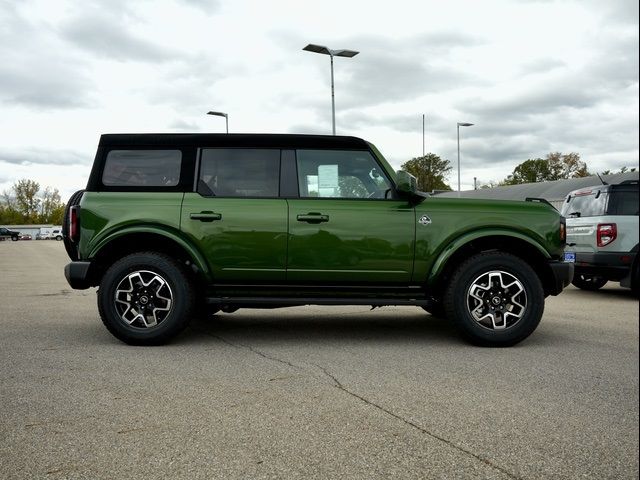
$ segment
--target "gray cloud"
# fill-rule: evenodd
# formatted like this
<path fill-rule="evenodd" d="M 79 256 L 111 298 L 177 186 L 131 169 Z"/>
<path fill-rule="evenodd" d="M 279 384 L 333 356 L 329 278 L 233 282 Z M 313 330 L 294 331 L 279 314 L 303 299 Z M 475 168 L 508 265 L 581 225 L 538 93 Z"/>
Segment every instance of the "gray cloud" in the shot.
<path fill-rule="evenodd" d="M 158 62 L 167 61 L 179 56 L 178 53 L 169 48 L 155 44 L 149 41 L 130 33 L 130 28 L 122 20 L 112 15 L 104 13 L 100 14 L 96 12 L 76 17 L 61 27 L 62 36 L 79 48 L 100 56 L 121 61 L 133 60 L 147 62 Z"/>
<path fill-rule="evenodd" d="M 12 149 L 0 148 L 0 161 L 10 164 L 17 165 L 91 165 L 93 161 L 93 157 L 73 150 L 54 150 L 32 147 L 26 147 L 22 149 Z"/>
<path fill-rule="evenodd" d="M 214 13 L 219 11 L 220 7 L 220 0 L 179 0 L 183 3 L 190 6 L 195 7 L 200 9 L 206 13 Z"/>
<path fill-rule="evenodd" d="M 92 102 L 89 93 L 91 86 L 87 70 L 81 61 L 59 45 L 56 34 L 46 25 L 35 25 L 19 11 L 16 4 L 9 2 L 3 4 L 3 15 L 0 19 L 0 75 L 0 101 L 5 104 L 42 108 L 74 108 L 88 105 Z"/>
<path fill-rule="evenodd" d="M 521 66 L 520 72 L 522 76 L 543 73 L 547 73 L 552 70 L 563 67 L 566 67 L 566 63 L 560 60 L 553 58 L 536 58 L 538 59 L 533 59 L 525 63 Z"/>

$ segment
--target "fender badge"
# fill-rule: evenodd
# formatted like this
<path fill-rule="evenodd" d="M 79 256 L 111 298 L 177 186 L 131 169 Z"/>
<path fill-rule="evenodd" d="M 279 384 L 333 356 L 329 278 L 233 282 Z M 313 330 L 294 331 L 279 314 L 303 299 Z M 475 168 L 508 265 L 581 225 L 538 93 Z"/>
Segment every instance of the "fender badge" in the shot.
<path fill-rule="evenodd" d="M 431 218 L 426 215 L 422 215 L 419 220 L 418 222 L 423 225 L 428 225 L 432 223 Z"/>

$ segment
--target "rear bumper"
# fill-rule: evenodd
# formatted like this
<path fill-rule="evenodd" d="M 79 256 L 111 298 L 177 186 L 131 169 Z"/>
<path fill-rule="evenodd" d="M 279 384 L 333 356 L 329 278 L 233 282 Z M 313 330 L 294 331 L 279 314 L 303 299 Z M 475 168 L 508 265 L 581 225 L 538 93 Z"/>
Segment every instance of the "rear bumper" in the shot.
<path fill-rule="evenodd" d="M 547 293 L 554 296 L 560 294 L 564 288 L 568 286 L 572 282 L 574 274 L 574 264 L 570 263 L 555 261 L 550 261 L 549 265 L 551 269 L 553 280 L 548 287 Z"/>
<path fill-rule="evenodd" d="M 612 281 L 619 281 L 628 276 L 635 259 L 637 252 L 606 252 L 588 253 L 576 252 L 576 261 L 575 268 L 576 274 L 593 275 L 597 275 L 602 276 Z"/>
<path fill-rule="evenodd" d="M 74 289 L 87 289 L 91 287 L 89 276 L 91 264 L 90 262 L 80 261 L 75 261 L 66 265 L 64 269 L 64 273 L 68 283 Z"/>

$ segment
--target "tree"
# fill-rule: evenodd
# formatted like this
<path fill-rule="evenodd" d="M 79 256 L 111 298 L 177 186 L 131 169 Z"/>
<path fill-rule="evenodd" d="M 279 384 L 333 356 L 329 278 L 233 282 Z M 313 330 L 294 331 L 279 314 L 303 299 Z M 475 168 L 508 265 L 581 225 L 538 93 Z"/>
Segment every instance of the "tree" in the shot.
<path fill-rule="evenodd" d="M 37 196 L 40 186 L 38 183 L 32 180 L 22 179 L 15 183 L 13 187 L 15 198 L 16 209 L 23 218 L 23 223 L 36 223 L 39 208 L 40 200 Z"/>
<path fill-rule="evenodd" d="M 503 184 L 508 185 L 513 185 L 527 183 L 533 183 L 545 181 L 550 181 L 562 179 L 584 177 L 589 175 L 587 167 L 585 163 L 581 161 L 578 153 L 572 152 L 568 154 L 563 154 L 559 152 L 551 152 L 543 159 L 541 158 L 529 159 L 516 166 L 512 174 L 505 179 Z"/>
<path fill-rule="evenodd" d="M 445 179 L 452 168 L 449 160 L 441 159 L 437 154 L 429 153 L 424 156 L 414 158 L 402 164 L 401 168 L 416 177 L 418 182 L 418 189 L 422 191 L 445 190 L 451 190 L 451 187 L 445 183 Z"/>
<path fill-rule="evenodd" d="M 54 222 L 52 218 L 57 210 L 60 210 L 60 207 L 64 208 L 58 189 L 51 189 L 50 187 L 46 187 L 40 196 L 39 213 L 39 221 L 43 223 L 51 223 L 58 224 L 58 222 Z"/>
<path fill-rule="evenodd" d="M 65 205 L 61 200 L 58 190 L 47 187 L 41 193 L 39 184 L 33 180 L 21 179 L 12 186 L 12 192 L 4 191 L 0 197 L 0 224 L 22 224 L 49 223 L 60 226 L 64 213 Z"/>

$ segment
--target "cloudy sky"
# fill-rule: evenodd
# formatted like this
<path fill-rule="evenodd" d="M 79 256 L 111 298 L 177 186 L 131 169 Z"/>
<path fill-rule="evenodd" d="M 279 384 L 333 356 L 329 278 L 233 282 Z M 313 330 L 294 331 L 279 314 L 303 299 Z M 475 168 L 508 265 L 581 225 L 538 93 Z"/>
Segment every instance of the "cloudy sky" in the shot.
<path fill-rule="evenodd" d="M 228 111 L 230 132 L 331 133 L 329 57 L 302 51 L 308 42 L 360 51 L 355 58 L 336 58 L 335 67 L 337 134 L 361 136 L 377 145 L 394 166 L 422 153 L 422 114 L 426 115 L 426 149 L 456 163 L 456 122 L 471 122 L 475 126 L 461 129 L 462 188 L 472 188 L 474 175 L 481 182 L 504 179 L 518 163 L 553 151 L 578 152 L 592 171 L 638 166 L 638 2 L 634 0 L 484 0 L 304 1 L 266 0 L 0 0 L 0 193 L 22 177 L 59 189 L 64 197 L 85 185 L 100 133 L 151 132 L 224 132 L 224 118 L 205 116 L 206 110 Z M 455 168 L 448 182 L 455 187 Z"/>

